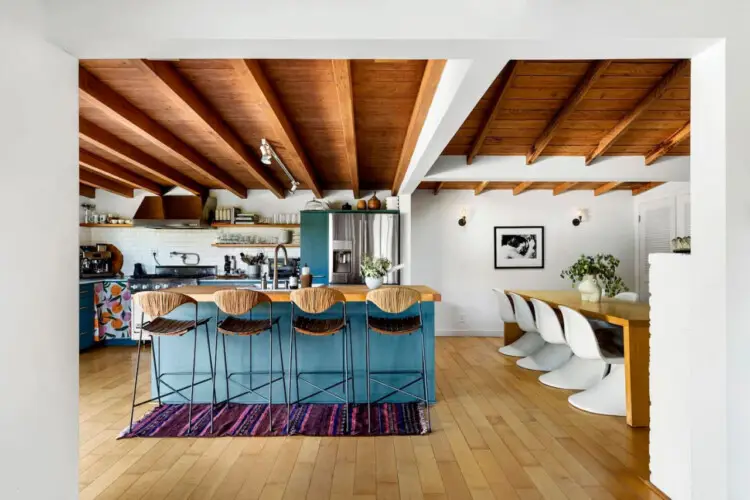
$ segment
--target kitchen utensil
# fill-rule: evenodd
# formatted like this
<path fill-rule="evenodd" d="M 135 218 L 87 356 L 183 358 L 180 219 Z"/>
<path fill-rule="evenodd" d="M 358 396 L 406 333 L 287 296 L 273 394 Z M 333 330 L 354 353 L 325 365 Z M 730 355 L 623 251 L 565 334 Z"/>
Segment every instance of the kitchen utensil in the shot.
<path fill-rule="evenodd" d="M 290 230 L 283 230 L 283 229 L 279 231 L 279 243 L 284 244 L 288 244 L 291 242 L 292 238 L 292 231 Z"/>
<path fill-rule="evenodd" d="M 372 196 L 369 200 L 367 204 L 369 210 L 379 210 L 381 207 L 381 203 L 379 199 L 377 197 L 375 191 Z"/>
<path fill-rule="evenodd" d="M 144 265 L 141 263 L 135 263 L 134 266 L 133 276 L 136 277 L 144 276 L 148 273 L 145 270 Z"/>
<path fill-rule="evenodd" d="M 301 288 L 307 288 L 311 287 L 312 283 L 312 275 L 310 274 L 303 274 L 300 279 L 301 282 L 300 285 Z"/>
<path fill-rule="evenodd" d="M 347 202 L 348 203 L 344 203 L 341 208 L 343 210 L 351 210 L 352 208 L 352 206 Z"/>
<path fill-rule="evenodd" d="M 106 244 L 106 251 L 109 251 L 111 254 L 111 269 L 114 274 L 120 274 L 124 263 L 124 258 L 122 252 L 115 246 L 111 244 Z"/>

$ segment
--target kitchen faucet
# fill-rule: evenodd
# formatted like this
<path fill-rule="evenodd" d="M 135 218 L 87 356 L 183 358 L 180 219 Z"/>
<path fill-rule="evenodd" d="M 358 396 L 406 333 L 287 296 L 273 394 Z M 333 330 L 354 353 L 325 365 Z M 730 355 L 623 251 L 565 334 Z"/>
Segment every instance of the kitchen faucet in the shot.
<path fill-rule="evenodd" d="M 273 286 L 272 284 L 274 290 L 278 289 L 278 255 L 279 249 L 283 249 L 284 259 L 284 266 L 288 265 L 288 255 L 286 247 L 282 244 L 278 244 L 275 248 L 274 253 L 273 278 Z"/>

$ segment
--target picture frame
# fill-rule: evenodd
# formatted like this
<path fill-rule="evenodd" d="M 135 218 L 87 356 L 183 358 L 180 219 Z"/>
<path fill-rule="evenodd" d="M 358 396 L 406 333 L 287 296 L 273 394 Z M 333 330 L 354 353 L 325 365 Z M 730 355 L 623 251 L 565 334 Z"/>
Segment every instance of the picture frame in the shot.
<path fill-rule="evenodd" d="M 494 226 L 494 269 L 544 269 L 545 256 L 544 226 Z"/>

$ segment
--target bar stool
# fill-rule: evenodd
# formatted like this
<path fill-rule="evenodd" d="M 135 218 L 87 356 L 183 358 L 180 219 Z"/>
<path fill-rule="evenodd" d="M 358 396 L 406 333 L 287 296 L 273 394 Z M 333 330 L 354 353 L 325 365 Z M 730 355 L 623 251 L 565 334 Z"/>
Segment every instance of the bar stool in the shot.
<path fill-rule="evenodd" d="M 215 292 L 213 296 L 217 307 L 215 342 L 214 365 L 218 367 L 218 334 L 222 334 L 221 339 L 224 357 L 225 379 L 227 397 L 225 403 L 249 394 L 256 395 L 268 402 L 269 425 L 269 433 L 273 428 L 272 397 L 273 384 L 281 380 L 284 391 L 285 404 L 287 400 L 286 386 L 284 382 L 285 375 L 282 352 L 279 321 L 278 317 L 274 318 L 272 301 L 268 295 L 257 291 L 236 289 Z M 229 372 L 227 359 L 226 338 L 228 336 L 245 336 L 249 338 L 249 371 L 241 372 Z M 252 367 L 253 357 L 253 338 L 266 331 L 269 331 L 268 372 L 253 371 Z M 276 327 L 281 368 L 281 375 L 274 379 L 273 364 L 273 326 Z M 268 304 L 268 319 L 262 319 L 242 318 L 260 304 Z M 257 386 L 253 386 L 253 374 L 267 374 L 269 381 Z M 242 393 L 230 397 L 230 381 L 244 389 Z M 246 375 L 250 377 L 249 387 L 231 378 L 239 375 Z M 268 385 L 268 398 L 256 392 Z M 213 380 L 213 393 L 216 394 L 216 376 Z M 220 312 L 226 313 L 227 317 L 220 321 Z"/>
<path fill-rule="evenodd" d="M 345 406 L 345 431 L 349 432 L 350 418 L 349 384 L 352 383 L 352 397 L 354 393 L 353 366 L 351 337 L 349 333 L 350 327 L 346 314 L 346 297 L 339 291 L 332 288 L 317 287 L 294 290 L 290 293 L 291 311 L 290 358 L 290 373 L 295 377 L 296 391 L 296 404 L 323 393 L 343 402 Z M 336 375 L 338 371 L 299 371 L 297 343 L 297 334 L 313 337 L 323 337 L 332 336 L 340 332 L 342 333 L 342 361 L 341 380 L 322 387 L 304 377 L 306 375 Z M 342 303 L 342 315 L 324 318 L 319 317 L 338 303 Z M 318 390 L 300 399 L 299 381 L 301 381 Z M 290 430 L 291 412 L 292 376 L 289 377 L 289 395 L 287 419 L 287 434 Z M 344 398 L 330 390 L 339 386 L 343 386 Z M 296 308 L 307 315 L 294 315 Z"/>
<path fill-rule="evenodd" d="M 134 413 L 135 407 L 157 400 L 161 404 L 161 397 L 176 394 L 189 402 L 188 421 L 188 429 L 186 433 L 190 434 L 192 425 L 192 411 L 195 386 L 213 380 L 214 373 L 208 327 L 209 318 L 198 319 L 198 302 L 187 295 L 168 291 L 146 291 L 135 294 L 134 298 L 142 308 L 141 320 L 142 330 L 157 339 L 160 362 L 161 342 L 161 336 L 183 336 L 191 331 L 195 331 L 191 378 L 191 384 L 177 389 L 161 379 L 166 375 L 187 375 L 183 372 L 161 373 L 152 341 L 152 356 L 154 367 L 157 397 L 136 403 L 136 396 L 141 348 L 144 341 L 142 335 L 138 342 L 133 395 L 129 430 L 132 432 Z M 195 383 L 195 371 L 198 335 L 199 326 L 205 326 L 210 372 L 211 377 Z M 181 306 L 191 304 L 195 307 L 195 320 L 177 320 L 163 317 Z M 173 391 L 162 395 L 160 389 L 162 384 Z M 190 399 L 181 393 L 190 387 Z M 144 318 L 146 314 L 153 319 L 144 323 Z M 213 421 L 213 405 L 211 405 L 211 421 Z M 213 397 L 215 401 L 215 392 Z"/>
<path fill-rule="evenodd" d="M 390 388 L 391 392 L 375 401 L 376 404 L 397 392 L 410 396 L 425 404 L 429 432 L 431 428 L 424 333 L 423 326 L 421 293 L 416 290 L 406 287 L 390 287 L 369 291 L 366 297 L 366 315 L 367 325 L 365 337 L 366 351 L 366 368 L 368 415 L 368 432 L 371 431 L 371 382 Z M 419 330 L 421 337 L 421 371 L 401 371 L 397 372 L 379 371 L 370 371 L 370 330 L 385 336 L 409 335 Z M 416 378 L 398 388 L 371 376 L 378 375 L 398 374 L 403 375 L 420 375 Z M 385 313 L 392 315 L 401 314 L 417 303 L 419 312 L 419 316 L 395 317 L 370 316 L 370 302 Z M 424 398 L 422 398 L 404 389 L 422 381 Z M 379 412 L 379 426 L 381 425 Z"/>

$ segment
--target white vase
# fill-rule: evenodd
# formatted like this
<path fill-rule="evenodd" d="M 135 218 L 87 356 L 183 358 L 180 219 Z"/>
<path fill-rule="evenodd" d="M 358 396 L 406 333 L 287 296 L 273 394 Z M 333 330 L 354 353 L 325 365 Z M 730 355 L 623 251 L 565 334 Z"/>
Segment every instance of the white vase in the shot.
<path fill-rule="evenodd" d="M 382 286 L 383 282 L 383 277 L 377 278 L 366 277 L 365 279 L 366 285 L 369 289 L 373 290 L 378 288 Z"/>
<path fill-rule="evenodd" d="M 602 291 L 601 288 L 593 275 L 585 275 L 583 279 L 578 286 L 578 289 L 581 294 L 581 300 L 584 302 L 601 302 Z"/>

